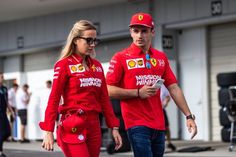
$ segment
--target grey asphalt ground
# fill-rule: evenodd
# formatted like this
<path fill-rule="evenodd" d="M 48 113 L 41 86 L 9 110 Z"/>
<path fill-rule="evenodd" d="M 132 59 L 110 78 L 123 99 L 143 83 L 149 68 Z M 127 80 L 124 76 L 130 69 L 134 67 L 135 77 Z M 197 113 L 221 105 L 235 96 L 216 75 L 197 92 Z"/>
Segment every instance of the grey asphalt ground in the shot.
<path fill-rule="evenodd" d="M 166 149 L 164 157 L 236 157 L 236 147 L 234 147 L 233 151 L 229 153 L 228 149 L 229 143 L 215 142 L 192 141 L 173 141 L 173 143 L 177 146 L 177 150 L 183 148 L 195 146 L 204 147 L 209 147 L 209 146 L 214 150 L 200 152 L 192 153 L 187 153 L 171 152 L 170 150 Z M 48 152 L 44 151 L 41 147 L 41 142 L 30 141 L 32 142 L 27 144 L 22 144 L 18 142 L 8 142 L 4 143 L 4 152 L 7 156 L 8 157 L 44 157 L 42 156 L 49 157 L 64 157 L 64 156 L 59 148 L 58 148 L 55 143 L 55 147 L 54 152 Z M 118 153 L 113 154 L 115 155 L 110 155 L 106 153 L 106 151 L 102 149 L 100 155 L 100 157 L 133 157 L 132 152 Z"/>

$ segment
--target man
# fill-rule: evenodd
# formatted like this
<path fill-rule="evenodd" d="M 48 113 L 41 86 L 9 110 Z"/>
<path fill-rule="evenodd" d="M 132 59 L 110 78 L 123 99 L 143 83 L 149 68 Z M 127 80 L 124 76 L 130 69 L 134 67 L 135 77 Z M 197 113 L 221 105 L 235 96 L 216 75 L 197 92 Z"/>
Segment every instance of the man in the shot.
<path fill-rule="evenodd" d="M 6 157 L 5 153 L 4 155 L 3 152 L 3 143 L 10 135 L 10 125 L 7 116 L 6 112 L 7 108 L 8 107 L 10 111 L 12 111 L 9 105 L 8 104 L 8 96 L 7 89 L 3 84 L 4 77 L 2 72 L 0 72 L 0 157 Z"/>
<path fill-rule="evenodd" d="M 13 136 L 13 128 L 15 120 L 16 114 L 16 93 L 18 88 L 18 84 L 14 83 L 11 89 L 9 89 L 8 94 L 8 102 L 12 109 L 14 113 L 10 113 L 9 118 L 11 129 L 11 135 L 8 139 L 9 141 L 16 142 L 16 141 Z"/>
<path fill-rule="evenodd" d="M 169 126 L 169 123 L 168 116 L 165 109 L 170 101 L 171 98 L 168 91 L 164 85 L 162 85 L 160 91 L 161 89 L 160 94 L 161 101 L 163 108 L 164 118 L 165 122 L 166 134 L 167 147 L 173 151 L 177 150 L 176 149 L 176 147 L 171 141 L 171 134 Z"/>
<path fill-rule="evenodd" d="M 187 128 L 192 135 L 192 139 L 197 133 L 197 128 L 194 121 L 194 117 L 191 113 L 183 94 L 177 83 L 177 81 L 169 65 L 168 60 L 165 54 L 151 47 L 152 39 L 155 33 L 154 27 L 154 23 L 151 16 L 145 13 L 137 13 L 132 18 L 129 26 L 130 28 L 130 32 L 133 42 L 130 47 L 127 48 L 122 51 L 115 54 L 111 60 L 107 76 L 107 80 L 109 96 L 113 98 L 121 99 L 122 114 L 125 122 L 125 126 L 128 133 L 129 139 L 132 146 L 135 157 L 162 157 L 164 152 L 165 142 L 165 125 L 162 106 L 160 98 L 160 91 L 157 87 L 152 85 L 160 78 L 165 80 L 164 84 L 168 89 L 171 96 L 177 105 L 186 117 Z"/>
<path fill-rule="evenodd" d="M 20 140 L 21 143 L 28 143 L 30 142 L 25 136 L 27 121 L 27 107 L 29 103 L 31 94 L 28 91 L 29 86 L 26 84 L 24 84 L 22 89 L 17 91 L 16 98 L 16 106 L 18 111 L 18 115 L 20 119 L 21 123 L 20 132 L 21 139 Z"/>

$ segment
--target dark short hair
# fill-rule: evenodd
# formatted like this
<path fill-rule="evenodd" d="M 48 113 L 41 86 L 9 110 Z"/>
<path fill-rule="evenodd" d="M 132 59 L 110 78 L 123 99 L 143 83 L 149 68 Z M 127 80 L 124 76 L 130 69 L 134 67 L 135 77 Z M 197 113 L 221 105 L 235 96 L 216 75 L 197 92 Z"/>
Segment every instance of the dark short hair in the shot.
<path fill-rule="evenodd" d="M 25 88 L 29 88 L 29 85 L 28 84 L 24 84 L 23 87 Z"/>
<path fill-rule="evenodd" d="M 47 80 L 46 83 L 48 84 L 52 84 L 52 81 L 51 80 Z"/>
<path fill-rule="evenodd" d="M 17 83 L 13 83 L 13 87 L 18 87 L 18 84 Z"/>

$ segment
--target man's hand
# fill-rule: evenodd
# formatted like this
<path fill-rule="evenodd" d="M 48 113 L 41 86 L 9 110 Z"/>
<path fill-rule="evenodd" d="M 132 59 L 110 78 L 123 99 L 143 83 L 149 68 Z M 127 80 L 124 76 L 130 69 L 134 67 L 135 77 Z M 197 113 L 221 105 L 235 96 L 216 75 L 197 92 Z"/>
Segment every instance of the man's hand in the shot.
<path fill-rule="evenodd" d="M 188 119 L 187 122 L 187 127 L 190 134 L 191 132 L 191 139 L 193 139 L 197 133 L 197 127 L 195 121 L 192 119 Z"/>
<path fill-rule="evenodd" d="M 43 148 L 48 151 L 53 151 L 54 147 L 54 141 L 53 132 L 46 131 L 44 137 L 42 144 L 42 148 Z"/>
<path fill-rule="evenodd" d="M 157 88 L 150 86 L 144 85 L 143 87 L 139 89 L 139 96 L 142 100 L 143 99 L 156 95 L 156 92 L 159 90 Z"/>

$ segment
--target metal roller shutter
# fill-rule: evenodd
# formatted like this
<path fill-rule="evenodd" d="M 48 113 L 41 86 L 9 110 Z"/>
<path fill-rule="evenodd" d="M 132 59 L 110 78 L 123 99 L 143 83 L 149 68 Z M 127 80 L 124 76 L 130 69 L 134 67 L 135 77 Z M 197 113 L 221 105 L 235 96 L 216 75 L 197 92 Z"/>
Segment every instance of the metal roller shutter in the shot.
<path fill-rule="evenodd" d="M 25 72 L 32 71 L 42 70 L 49 69 L 53 69 L 53 67 L 55 63 L 59 58 L 60 53 L 61 49 L 62 48 L 56 48 L 58 49 L 54 49 L 43 51 L 42 51 L 35 53 L 25 54 L 24 57 L 23 67 Z"/>
<path fill-rule="evenodd" d="M 212 114 L 212 120 L 213 128 L 212 126 L 213 136 L 213 140 L 221 140 L 220 137 L 221 139 L 220 133 L 221 127 L 219 123 L 219 110 L 220 108 L 218 100 L 218 93 L 219 87 L 217 86 L 216 77 L 217 74 L 223 72 L 229 72 L 233 71 L 236 72 L 236 22 L 232 22 L 234 23 L 229 23 L 211 26 L 209 30 L 210 30 L 209 38 L 210 50 L 210 69 L 211 92 Z"/>

